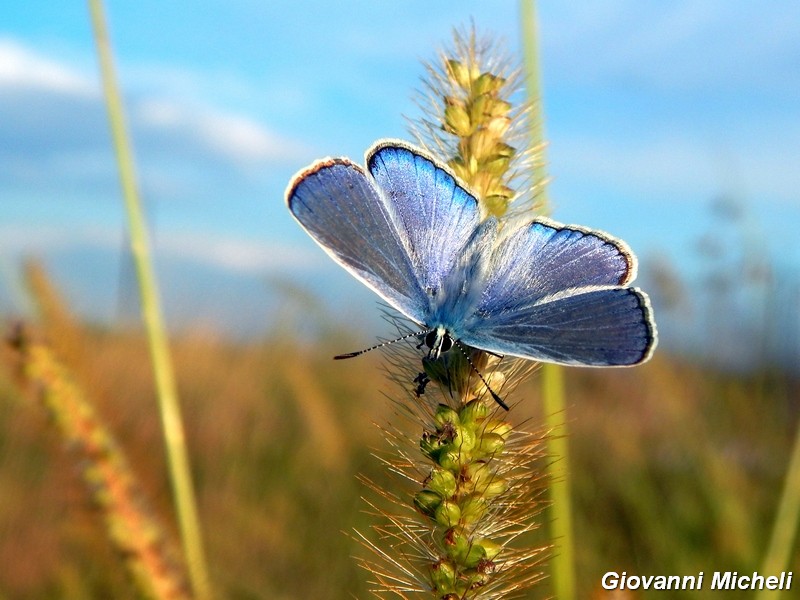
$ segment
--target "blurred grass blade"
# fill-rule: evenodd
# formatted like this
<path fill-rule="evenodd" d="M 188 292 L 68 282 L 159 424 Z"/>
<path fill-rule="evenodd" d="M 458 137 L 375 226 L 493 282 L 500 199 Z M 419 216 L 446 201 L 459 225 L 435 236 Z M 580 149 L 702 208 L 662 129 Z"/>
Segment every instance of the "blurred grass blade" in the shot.
<path fill-rule="evenodd" d="M 558 600 L 573 600 L 575 596 L 575 579 L 571 503 L 571 484 L 570 480 L 563 373 L 560 366 L 544 363 L 541 376 L 543 408 L 550 434 L 547 439 L 550 460 L 548 464 L 551 505 L 551 535 L 557 548 L 551 562 L 553 589 Z M 537 204 L 549 212 L 546 185 L 543 103 L 539 65 L 536 12 L 535 0 L 521 0 L 520 7 L 526 83 L 531 111 L 530 125 L 531 147 L 536 152 L 532 167 L 534 172 L 534 185 L 539 196 Z"/>
<path fill-rule="evenodd" d="M 575 598 L 575 578 L 572 521 L 571 483 L 569 465 L 569 447 L 567 433 L 563 370 L 559 365 L 545 364 L 542 369 L 541 376 L 543 404 L 543 410 L 546 416 L 546 425 L 550 434 L 547 438 L 548 465 L 550 494 L 551 538 L 556 547 L 551 563 L 553 586 L 557 600 L 571 600 Z"/>
<path fill-rule="evenodd" d="M 45 405 L 59 428 L 71 452 L 75 455 L 83 478 L 92 498 L 103 514 L 109 537 L 124 559 L 143 597 L 159 600 L 189 600 L 186 578 L 181 565 L 177 559 L 174 544 L 154 513 L 116 440 L 105 426 L 66 367 L 61 363 L 48 345 L 27 340 L 23 332 L 17 340 L 25 378 L 35 384 Z"/>
<path fill-rule="evenodd" d="M 523 61 L 525 72 L 525 83 L 531 112 L 529 122 L 530 142 L 534 157 L 532 166 L 533 174 L 533 185 L 539 198 L 537 204 L 546 215 L 551 212 L 546 185 L 548 181 L 546 173 L 546 158 L 545 147 L 543 97 L 541 90 L 540 62 L 538 48 L 538 30 L 535 4 L 535 0 L 520 0 L 520 17 L 522 30 L 523 52 Z"/>
<path fill-rule="evenodd" d="M 790 561 L 800 519 L 800 424 L 798 424 L 793 450 L 784 485 L 766 556 L 760 573 L 768 576 L 778 574 L 790 567 Z M 782 595 L 779 590 L 773 591 L 762 591 L 756 596 L 757 600 L 776 600 Z"/>
<path fill-rule="evenodd" d="M 137 188 L 131 147 L 127 134 L 121 100 L 116 81 L 102 0 L 89 0 L 95 40 L 99 58 L 104 91 L 130 230 L 131 248 L 138 278 L 143 319 L 146 327 L 156 384 L 170 472 L 181 536 L 194 594 L 199 599 L 210 598 L 210 592 L 191 476 L 180 409 L 164 325 L 162 320 L 157 284 L 150 257 L 150 245 Z"/>

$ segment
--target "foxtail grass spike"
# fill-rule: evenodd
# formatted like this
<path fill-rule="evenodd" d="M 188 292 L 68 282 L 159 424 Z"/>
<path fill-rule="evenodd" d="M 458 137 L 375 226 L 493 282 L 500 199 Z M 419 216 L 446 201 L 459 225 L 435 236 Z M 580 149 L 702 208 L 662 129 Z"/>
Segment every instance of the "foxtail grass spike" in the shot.
<path fill-rule="evenodd" d="M 211 598 L 211 592 L 198 516 L 182 418 L 165 329 L 161 313 L 157 283 L 150 255 L 150 244 L 137 187 L 132 150 L 128 137 L 121 100 L 114 70 L 111 47 L 102 0 L 89 0 L 94 35 L 100 64 L 103 86 L 128 220 L 132 252 L 137 274 L 143 318 L 147 333 L 156 384 L 170 475 L 183 547 L 189 569 L 193 592 L 199 600 Z"/>
<path fill-rule="evenodd" d="M 29 260 L 24 266 L 24 276 L 27 293 L 36 312 L 37 322 L 41 324 L 54 351 L 70 368 L 80 382 L 88 381 L 88 376 L 84 353 L 84 340 L 79 326 L 59 292 L 53 284 L 42 264 L 34 260 Z"/>
<path fill-rule="evenodd" d="M 154 514 L 129 466 L 127 459 L 112 435 L 97 415 L 70 373 L 47 344 L 27 339 L 24 331 L 20 330 L 15 333 L 14 343 L 19 350 L 22 374 L 26 381 L 34 385 L 80 467 L 81 474 L 92 499 L 103 514 L 109 537 L 124 559 L 142 596 L 154 600 L 187 600 L 191 598 L 186 577 L 174 544 Z"/>
<path fill-rule="evenodd" d="M 390 450 L 377 454 L 399 482 L 407 486 L 407 495 L 397 495 L 365 479 L 377 499 L 369 504 L 383 524 L 375 527 L 374 536 L 358 536 L 373 555 L 361 563 L 370 573 L 374 594 L 447 600 L 496 599 L 515 596 L 540 581 L 548 548 L 526 546 L 525 535 L 537 526 L 544 488 L 544 431 L 528 432 L 514 428 L 507 420 L 506 410 L 516 386 L 532 369 L 530 362 L 506 360 L 463 344 L 435 358 L 422 359 L 413 340 L 387 345 L 387 374 L 397 384 L 396 411 L 410 422 L 410 434 L 397 425 L 383 429 Z M 537 197 L 529 175 L 533 153 L 528 149 L 527 108 L 513 103 L 522 83 L 521 74 L 488 38 L 480 39 L 474 30 L 455 33 L 453 45 L 428 67 L 424 89 L 417 101 L 424 116 L 410 125 L 418 142 L 450 167 L 478 197 L 484 215 L 502 216 L 514 211 L 531 210 Z M 400 332 L 409 331 L 408 324 L 387 315 Z M 417 389 L 409 390 L 408 382 L 414 380 Z"/>

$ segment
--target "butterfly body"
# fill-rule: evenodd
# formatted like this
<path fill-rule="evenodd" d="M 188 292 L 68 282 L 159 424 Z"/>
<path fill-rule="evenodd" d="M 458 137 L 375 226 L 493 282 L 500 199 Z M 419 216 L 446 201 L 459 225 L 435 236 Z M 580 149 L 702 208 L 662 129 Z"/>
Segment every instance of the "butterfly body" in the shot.
<path fill-rule="evenodd" d="M 627 285 L 636 275 L 636 259 L 625 243 L 605 233 L 578 226 L 568 226 L 543 218 L 502 222 L 491 216 L 483 219 L 478 201 L 447 167 L 422 150 L 400 141 L 382 141 L 367 152 L 366 169 L 347 159 L 323 159 L 297 174 L 287 189 L 287 205 L 298 222 L 331 257 L 406 316 L 425 328 L 429 357 L 436 358 L 456 343 L 498 354 L 571 365 L 618 366 L 637 364 L 648 359 L 656 344 L 655 326 L 646 293 Z"/>

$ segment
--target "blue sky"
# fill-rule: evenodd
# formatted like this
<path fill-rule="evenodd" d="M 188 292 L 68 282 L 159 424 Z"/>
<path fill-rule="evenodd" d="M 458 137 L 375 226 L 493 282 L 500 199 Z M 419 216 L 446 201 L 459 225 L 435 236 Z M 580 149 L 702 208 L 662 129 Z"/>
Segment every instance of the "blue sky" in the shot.
<path fill-rule="evenodd" d="M 419 60 L 431 60 L 455 27 L 470 23 L 505 40 L 510 54 L 520 52 L 517 2 L 255 2 L 144 2 L 108 2 L 111 34 L 135 145 L 141 186 L 152 226 L 168 312 L 174 321 L 234 324 L 269 319 L 269 282 L 276 277 L 303 285 L 332 286 L 331 311 L 346 315 L 371 310 L 370 299 L 301 232 L 284 207 L 283 192 L 292 173 L 326 154 L 359 157 L 376 138 L 406 137 L 404 117 L 418 114 L 411 99 L 424 71 Z M 549 169 L 555 218 L 607 230 L 627 240 L 641 258 L 643 272 L 652 257 L 665 256 L 690 280 L 703 267 L 695 253 L 696 240 L 715 225 L 708 204 L 716 197 L 729 196 L 745 208 L 745 237 L 772 257 L 781 272 L 798 278 L 800 249 L 800 4 L 794 0 L 758 2 L 714 0 L 656 1 L 612 0 L 604 2 L 539 2 Z M 86 5 L 40 1 L 6 3 L 0 10 L 0 245 L 5 305 L 19 304 L 10 276 L 21 256 L 43 256 L 79 311 L 105 318 L 118 318 L 134 288 L 124 245 L 125 229 Z"/>

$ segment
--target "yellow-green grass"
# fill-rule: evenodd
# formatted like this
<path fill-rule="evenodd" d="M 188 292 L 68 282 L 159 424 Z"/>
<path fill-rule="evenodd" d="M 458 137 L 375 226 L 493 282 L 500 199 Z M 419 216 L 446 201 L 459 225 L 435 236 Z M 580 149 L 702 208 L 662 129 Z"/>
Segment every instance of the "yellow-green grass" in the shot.
<path fill-rule="evenodd" d="M 369 450 L 381 446 L 380 433 L 372 422 L 386 422 L 393 407 L 381 392 L 390 388 L 379 369 L 379 353 L 342 364 L 329 357 L 353 344 L 350 336 L 334 327 L 326 339 L 311 345 L 280 334 L 246 344 L 233 344 L 209 334 L 185 334 L 173 340 L 178 384 L 185 403 L 189 448 L 196 470 L 200 518 L 207 539 L 211 577 L 224 598 L 365 597 L 367 573 L 360 572 L 351 556 L 366 552 L 345 532 L 369 529 L 357 473 L 379 483 L 387 477 Z M 609 570 L 648 574 L 693 574 L 701 570 L 757 570 L 762 559 L 791 446 L 797 385 L 778 375 L 746 377 L 715 372 L 659 354 L 651 363 L 633 370 L 565 370 L 571 435 L 578 598 L 597 592 L 601 575 Z M 41 407 L 11 385 L 12 355 L 6 350 L 0 395 L 0 597 L 22 598 L 136 597 L 81 483 L 77 468 Z M 83 352 L 82 381 L 90 386 L 97 410 L 123 447 L 148 496 L 165 521 L 174 523 L 145 339 L 129 331 L 92 329 L 76 324 Z M 524 399 L 511 416 L 518 421 L 531 417 L 543 423 L 539 387 L 534 377 L 518 394 Z M 685 598 L 714 598 L 714 592 L 686 592 Z M 541 599 L 550 592 L 546 583 L 528 596 Z M 750 598 L 750 592 L 728 592 L 726 598 Z M 325 414 L 322 426 L 313 415 Z"/>

